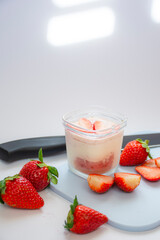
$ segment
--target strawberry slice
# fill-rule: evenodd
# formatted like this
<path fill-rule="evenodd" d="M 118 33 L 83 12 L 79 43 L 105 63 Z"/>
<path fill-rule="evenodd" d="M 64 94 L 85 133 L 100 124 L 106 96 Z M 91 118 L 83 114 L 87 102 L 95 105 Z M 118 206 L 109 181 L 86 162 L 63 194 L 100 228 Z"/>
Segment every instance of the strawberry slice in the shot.
<path fill-rule="evenodd" d="M 155 162 L 156 166 L 160 168 L 160 157 L 159 157 L 155 159 Z"/>
<path fill-rule="evenodd" d="M 160 168 L 156 167 L 158 168 L 156 168 L 145 166 L 138 166 L 134 169 L 139 173 L 146 179 L 150 181 L 156 181 L 160 180 Z"/>
<path fill-rule="evenodd" d="M 100 121 L 95 121 L 93 124 L 93 130 L 99 130 L 103 128 L 101 128 L 102 122 Z"/>
<path fill-rule="evenodd" d="M 157 167 L 156 162 L 155 164 L 155 159 L 148 159 L 150 160 L 146 160 L 141 166 L 155 167 Z"/>
<path fill-rule="evenodd" d="M 97 120 L 97 121 L 94 122 L 93 126 L 93 130 L 102 130 L 107 128 L 105 123 L 102 121 Z"/>
<path fill-rule="evenodd" d="M 85 118 L 83 118 L 79 119 L 79 123 L 78 121 L 80 127 L 90 130 L 93 130 L 92 123 L 90 122 L 91 121 Z"/>
<path fill-rule="evenodd" d="M 115 178 L 115 182 L 118 187 L 122 190 L 126 192 L 131 192 L 140 184 L 141 176 L 138 174 L 126 173 L 122 172 L 118 172 L 114 174 Z"/>
<path fill-rule="evenodd" d="M 94 191 L 98 193 L 103 193 L 107 191 L 113 185 L 114 181 L 114 177 L 108 176 L 97 174 L 90 174 L 87 179 L 89 187 Z"/>

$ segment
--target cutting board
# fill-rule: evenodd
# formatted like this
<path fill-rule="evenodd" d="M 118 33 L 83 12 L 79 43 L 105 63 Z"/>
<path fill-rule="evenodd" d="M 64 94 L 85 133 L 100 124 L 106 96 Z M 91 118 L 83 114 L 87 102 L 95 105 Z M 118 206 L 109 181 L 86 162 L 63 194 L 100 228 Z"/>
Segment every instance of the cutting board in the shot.
<path fill-rule="evenodd" d="M 59 180 L 57 185 L 51 184 L 51 189 L 58 194 L 67 200 L 72 202 L 76 194 L 79 202 L 79 203 L 85 205 L 94 209 L 106 215 L 109 219 L 108 224 L 112 225 L 112 226 L 123 230 L 136 232 L 149 230 L 154 228 L 160 226 L 160 181 L 156 182 L 150 182 L 142 178 L 139 186 L 131 193 L 127 193 L 122 191 L 115 185 L 107 192 L 103 194 L 98 194 L 92 191 L 89 187 L 86 179 L 76 175 L 69 170 L 67 162 L 58 167 L 59 175 Z M 135 171 L 135 167 L 123 167 L 119 166 L 116 172 L 123 172 L 138 173 Z M 154 148 L 151 152 L 153 157 L 157 157 L 160 156 L 160 148 Z"/>

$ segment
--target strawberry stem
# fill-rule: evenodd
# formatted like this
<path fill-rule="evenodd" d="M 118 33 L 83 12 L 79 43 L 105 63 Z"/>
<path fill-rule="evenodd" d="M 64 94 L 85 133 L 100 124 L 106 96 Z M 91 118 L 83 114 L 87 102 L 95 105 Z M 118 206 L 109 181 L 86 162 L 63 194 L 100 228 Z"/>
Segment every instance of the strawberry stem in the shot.
<path fill-rule="evenodd" d="M 48 173 L 48 177 L 51 181 L 53 184 L 57 184 L 58 182 L 57 178 L 55 178 L 59 176 L 58 172 L 56 168 L 51 166 L 47 166 L 48 170 L 49 170 Z"/>
<path fill-rule="evenodd" d="M 4 179 L 0 181 L 0 203 L 4 204 L 4 201 L 2 199 L 1 194 L 3 194 L 5 190 L 4 191 L 5 187 L 5 179 Z"/>
<path fill-rule="evenodd" d="M 0 203 L 3 204 L 4 204 L 4 201 L 2 200 L 1 193 L 0 194 Z"/>
<path fill-rule="evenodd" d="M 149 140 L 147 140 L 143 141 L 143 140 L 139 138 L 135 140 L 142 144 L 142 147 L 146 149 L 146 153 L 147 152 L 150 159 L 153 159 L 150 153 L 150 149 L 148 145 L 149 144 Z"/>
<path fill-rule="evenodd" d="M 38 153 L 38 157 L 41 162 L 43 163 L 43 155 L 42 148 L 40 148 Z"/>
<path fill-rule="evenodd" d="M 42 163 L 37 163 L 37 166 L 41 167 L 39 168 L 47 167 L 48 169 L 48 175 L 47 173 L 48 177 L 48 180 L 52 180 L 50 181 L 54 184 L 57 184 L 58 182 L 57 178 L 55 178 L 59 176 L 58 171 L 55 167 L 51 166 L 49 166 L 45 163 L 43 161 L 43 152 L 41 147 L 38 154 L 39 159 L 41 162 Z"/>
<path fill-rule="evenodd" d="M 73 202 L 74 203 L 70 205 L 70 211 L 68 212 L 67 221 L 65 221 L 65 226 L 63 227 L 69 230 L 73 227 L 74 221 L 74 212 L 76 208 L 79 204 L 78 203 L 77 196 L 75 196 L 75 198 Z"/>
<path fill-rule="evenodd" d="M 150 159 L 153 159 L 149 151 L 148 155 Z"/>

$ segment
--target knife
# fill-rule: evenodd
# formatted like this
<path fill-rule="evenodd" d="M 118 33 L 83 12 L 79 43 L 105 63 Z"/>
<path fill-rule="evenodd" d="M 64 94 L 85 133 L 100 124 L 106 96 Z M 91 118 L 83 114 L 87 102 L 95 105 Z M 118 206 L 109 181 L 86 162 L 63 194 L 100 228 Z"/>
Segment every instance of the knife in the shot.
<path fill-rule="evenodd" d="M 43 154 L 44 156 L 48 156 L 64 152 L 66 150 L 65 137 L 66 136 L 52 136 L 54 137 L 48 136 L 50 137 L 44 137 L 32 138 L 17 140 L 8 142 L 1 144 L 0 145 L 0 159 L 4 160 L 8 162 L 9 162 L 21 159 L 29 158 L 38 157 L 38 152 L 41 147 L 43 150 Z"/>
<path fill-rule="evenodd" d="M 43 150 L 43 155 L 45 156 L 49 156 L 65 152 L 66 149 L 65 136 L 51 136 L 49 137 L 45 137 L 33 138 L 17 140 L 8 142 L 1 144 L 0 145 L 0 159 L 4 160 L 8 162 L 14 161 L 16 160 L 30 158 L 37 157 L 39 149 L 42 148 Z M 144 140 L 147 139 L 151 141 L 149 143 L 150 147 L 155 147 L 160 146 L 160 133 L 150 133 L 148 134 L 128 135 L 124 136 L 123 140 L 122 149 L 123 149 L 125 145 L 129 142 L 138 138 L 140 138 Z"/>

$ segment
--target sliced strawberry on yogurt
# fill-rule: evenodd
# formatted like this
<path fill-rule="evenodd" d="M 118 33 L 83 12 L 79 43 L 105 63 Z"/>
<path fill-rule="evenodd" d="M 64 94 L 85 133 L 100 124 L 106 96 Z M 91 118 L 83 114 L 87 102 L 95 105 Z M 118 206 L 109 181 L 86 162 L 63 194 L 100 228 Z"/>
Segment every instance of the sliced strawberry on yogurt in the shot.
<path fill-rule="evenodd" d="M 90 130 L 93 130 L 92 123 L 90 122 L 91 121 L 85 118 L 80 118 L 78 124 L 80 127 Z"/>
<path fill-rule="evenodd" d="M 99 130 L 103 128 L 101 128 L 102 122 L 100 121 L 95 121 L 93 124 L 93 130 Z"/>
<path fill-rule="evenodd" d="M 102 130 L 107 128 L 107 127 L 104 121 L 102 121 L 98 120 L 94 122 L 93 126 L 93 130 Z"/>
<path fill-rule="evenodd" d="M 98 120 L 94 122 L 93 125 L 93 130 L 97 130 L 98 131 L 95 133 L 100 134 L 107 134 L 112 132 L 112 128 L 110 128 L 114 125 L 110 123 L 111 124 L 107 124 L 105 121 L 101 120 L 103 121 Z M 100 129 L 100 132 L 97 132 L 99 131 Z"/>

